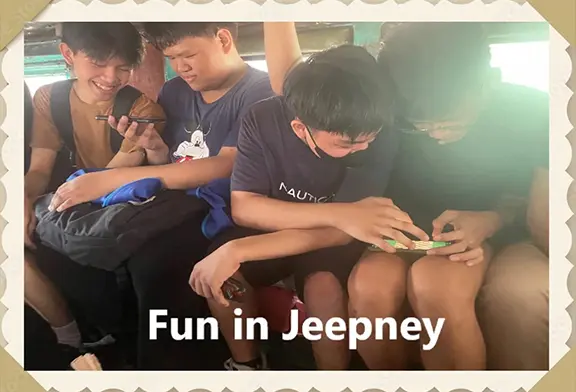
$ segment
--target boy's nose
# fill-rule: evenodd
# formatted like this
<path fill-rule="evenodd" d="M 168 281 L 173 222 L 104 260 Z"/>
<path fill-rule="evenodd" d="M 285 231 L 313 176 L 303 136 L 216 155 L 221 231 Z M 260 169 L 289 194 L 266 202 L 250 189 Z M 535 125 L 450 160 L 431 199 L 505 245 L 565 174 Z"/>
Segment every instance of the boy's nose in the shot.
<path fill-rule="evenodd" d="M 116 67 L 108 67 L 106 68 L 105 68 L 104 72 L 101 76 L 103 80 L 111 84 L 113 84 L 117 79 L 117 72 L 115 68 Z"/>
<path fill-rule="evenodd" d="M 176 61 L 175 68 L 175 72 L 180 74 L 190 71 L 191 69 L 190 65 L 188 64 L 184 61 L 180 59 L 181 60 Z"/>

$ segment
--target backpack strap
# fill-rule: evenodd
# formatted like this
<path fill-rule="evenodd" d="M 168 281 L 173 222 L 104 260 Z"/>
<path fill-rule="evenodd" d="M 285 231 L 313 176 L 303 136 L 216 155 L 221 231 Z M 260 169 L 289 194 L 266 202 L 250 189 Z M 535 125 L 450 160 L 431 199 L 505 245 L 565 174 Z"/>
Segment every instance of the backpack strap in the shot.
<path fill-rule="evenodd" d="M 66 149 L 70 152 L 70 159 L 74 166 L 75 164 L 75 153 L 76 151 L 74 137 L 73 125 L 70 106 L 70 93 L 75 79 L 67 79 L 53 84 L 51 92 L 50 101 L 51 113 L 52 119 L 57 129 Z"/>
<path fill-rule="evenodd" d="M 115 98 L 112 114 L 116 119 L 118 119 L 123 116 L 128 116 L 137 99 L 142 96 L 142 92 L 135 88 L 129 85 L 125 85 L 117 94 Z M 112 151 L 116 154 L 119 150 L 124 139 L 118 132 L 109 126 L 110 136 L 110 142 Z"/>
<path fill-rule="evenodd" d="M 76 150 L 70 104 L 70 93 L 75 79 L 69 79 L 53 83 L 50 100 L 52 119 L 63 141 L 64 145 L 69 152 L 71 161 L 75 164 L 75 154 Z M 124 115 L 128 115 L 137 99 L 143 95 L 138 89 L 131 86 L 125 86 L 120 90 L 115 98 L 112 115 L 118 118 Z M 120 149 L 123 138 L 117 131 L 110 128 L 110 141 L 112 152 L 117 153 Z"/>

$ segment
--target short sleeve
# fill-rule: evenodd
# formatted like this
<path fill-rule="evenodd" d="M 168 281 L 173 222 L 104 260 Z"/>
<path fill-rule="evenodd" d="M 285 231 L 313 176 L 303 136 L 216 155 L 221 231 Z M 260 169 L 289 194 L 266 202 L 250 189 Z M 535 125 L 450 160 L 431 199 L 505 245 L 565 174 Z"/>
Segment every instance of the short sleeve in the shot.
<path fill-rule="evenodd" d="M 231 178 L 231 191 L 242 191 L 268 195 L 270 191 L 270 183 L 265 169 L 266 163 L 261 138 L 258 137 L 259 131 L 253 110 L 244 117 L 240 128 L 237 146 L 237 152 L 234 166 Z"/>
<path fill-rule="evenodd" d="M 53 121 L 51 113 L 50 102 L 51 85 L 44 86 L 37 90 L 33 98 L 34 116 L 34 121 L 32 125 L 31 140 L 30 147 L 33 148 L 48 149 L 58 152 L 62 147 L 62 141 L 58 131 Z"/>
<path fill-rule="evenodd" d="M 266 99 L 275 96 L 270 84 L 269 78 L 263 78 L 257 82 L 245 91 L 243 95 L 239 110 L 239 115 L 223 144 L 223 147 L 237 147 L 239 134 L 243 119 L 245 116 L 255 103 Z"/>

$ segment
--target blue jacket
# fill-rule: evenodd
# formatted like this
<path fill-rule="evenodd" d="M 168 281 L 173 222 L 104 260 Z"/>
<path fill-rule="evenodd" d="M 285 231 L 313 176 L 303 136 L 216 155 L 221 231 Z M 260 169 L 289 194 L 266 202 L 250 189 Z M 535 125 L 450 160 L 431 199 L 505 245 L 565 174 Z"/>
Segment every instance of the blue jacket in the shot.
<path fill-rule="evenodd" d="M 212 239 L 223 230 L 233 225 L 230 210 L 230 179 L 217 179 L 203 186 L 191 189 L 187 191 L 188 195 L 196 197 L 205 201 L 209 204 L 210 210 L 202 223 L 202 232 L 208 239 Z M 162 182 L 157 178 L 145 178 L 124 185 L 104 196 L 91 201 L 104 207 L 124 203 L 130 203 L 139 204 L 151 201 L 158 192 L 163 189 Z M 81 169 L 72 174 L 66 181 L 70 181 L 82 175 L 93 172 L 105 170 L 110 170 L 109 169 Z"/>
<path fill-rule="evenodd" d="M 217 179 L 205 185 L 188 191 L 188 193 L 207 202 L 210 206 L 210 210 L 208 214 L 205 218 L 202 224 L 202 232 L 208 239 L 212 239 L 223 230 L 233 225 L 230 208 L 230 179 Z"/>

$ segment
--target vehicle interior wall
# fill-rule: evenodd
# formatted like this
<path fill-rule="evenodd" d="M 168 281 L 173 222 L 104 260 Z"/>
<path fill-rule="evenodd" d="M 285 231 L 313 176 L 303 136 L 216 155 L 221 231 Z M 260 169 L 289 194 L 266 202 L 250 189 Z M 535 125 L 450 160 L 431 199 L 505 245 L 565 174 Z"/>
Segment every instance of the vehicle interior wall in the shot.
<path fill-rule="evenodd" d="M 492 66 L 498 69 L 504 82 L 528 86 L 547 92 L 548 88 L 549 44 L 549 28 L 547 23 L 517 22 L 513 23 L 491 23 L 487 25 L 490 32 L 492 56 Z M 58 50 L 58 26 L 52 23 L 43 23 L 35 22 L 28 25 L 25 31 L 25 80 L 33 94 L 40 86 L 71 77 Z M 367 46 L 377 51 L 380 39 L 386 28 L 393 27 L 392 23 L 377 24 L 368 22 L 352 23 L 298 23 L 299 39 L 305 53 L 309 54 L 333 46 L 346 43 L 352 43 Z M 267 67 L 263 52 L 263 36 L 261 23 L 239 23 L 238 47 L 241 54 L 251 66 L 267 72 Z M 168 61 L 165 60 L 165 79 L 168 80 L 176 76 Z"/>

